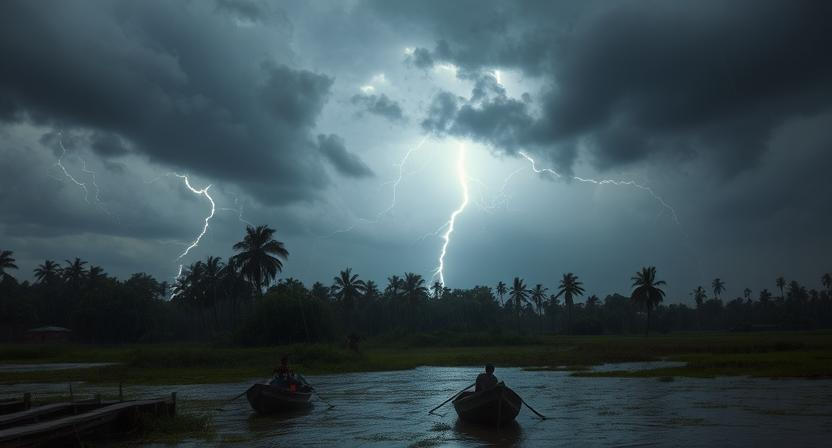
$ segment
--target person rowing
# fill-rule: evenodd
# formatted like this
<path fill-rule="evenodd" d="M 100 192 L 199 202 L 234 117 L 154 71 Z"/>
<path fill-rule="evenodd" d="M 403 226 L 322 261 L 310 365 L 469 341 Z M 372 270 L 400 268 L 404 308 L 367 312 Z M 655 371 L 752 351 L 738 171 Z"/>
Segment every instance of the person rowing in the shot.
<path fill-rule="evenodd" d="M 495 368 L 492 364 L 485 365 L 485 372 L 478 375 L 476 379 L 475 388 L 475 392 L 479 392 L 481 391 L 490 389 L 496 386 L 499 382 L 494 373 Z"/>
<path fill-rule="evenodd" d="M 300 374 L 296 374 L 289 366 L 289 355 L 284 355 L 280 361 L 280 365 L 273 370 L 273 376 L 269 383 L 271 385 L 287 389 L 292 392 L 296 392 L 300 388 L 308 387 L 308 383 Z"/>

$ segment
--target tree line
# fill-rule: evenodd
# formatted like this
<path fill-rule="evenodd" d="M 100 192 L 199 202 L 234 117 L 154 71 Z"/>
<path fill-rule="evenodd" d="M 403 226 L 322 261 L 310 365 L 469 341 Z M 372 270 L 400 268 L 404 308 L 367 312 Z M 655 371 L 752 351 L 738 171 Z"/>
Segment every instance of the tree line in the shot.
<path fill-rule="evenodd" d="M 644 267 L 632 276 L 632 289 L 627 295 L 611 294 L 602 299 L 592 294 L 584 299 L 585 287 L 575 273 L 564 273 L 556 289 L 551 292 L 541 284 L 531 287 L 519 276 L 508 283 L 453 290 L 413 272 L 388 277 L 385 286 L 363 279 L 347 267 L 327 284 L 318 281 L 309 286 L 294 278 L 277 278 L 290 254 L 283 243 L 274 239 L 274 230 L 266 226 L 248 227 L 243 239 L 232 246 L 236 254 L 226 260 L 211 256 L 185 267 L 172 285 L 139 272 L 124 280 L 115 279 L 100 268 L 75 257 L 62 265 L 48 259 L 34 269 L 34 281 L 19 282 L 10 274 L 17 268 L 12 250 L 0 250 L 0 340 L 15 341 L 29 328 L 50 324 L 71 328 L 77 341 L 99 343 L 125 343 L 171 341 L 218 341 L 252 345 L 332 341 L 353 333 L 361 337 L 384 335 L 405 337 L 440 332 L 477 333 L 495 335 L 532 334 L 627 334 L 674 331 L 811 329 L 832 327 L 832 274 L 821 276 L 822 290 L 812 289 L 781 277 L 774 280 L 775 294 L 763 288 L 756 295 L 746 287 L 743 296 L 724 301 L 726 282 L 718 277 L 710 284 L 710 291 L 700 286 L 690 292 L 695 305 L 663 304 L 665 282 L 658 279 L 655 266 Z"/>

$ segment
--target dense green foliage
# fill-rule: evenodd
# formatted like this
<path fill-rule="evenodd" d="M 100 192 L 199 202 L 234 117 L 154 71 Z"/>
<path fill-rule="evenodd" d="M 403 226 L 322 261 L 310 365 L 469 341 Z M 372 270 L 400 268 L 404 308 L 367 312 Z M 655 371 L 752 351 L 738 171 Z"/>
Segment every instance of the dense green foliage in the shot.
<path fill-rule="evenodd" d="M 662 304 L 664 282 L 656 278 L 656 267 L 646 267 L 635 273 L 633 290 L 625 295 L 591 296 L 579 303 L 585 288 L 575 273 L 564 274 L 555 293 L 548 295 L 542 284 L 530 289 L 523 278 L 515 277 L 509 286 L 500 281 L 494 288 L 486 286 L 451 290 L 436 282 L 429 286 L 422 276 L 412 273 L 389 277 L 383 289 L 347 268 L 334 277 L 330 286 L 317 282 L 308 287 L 292 277 L 274 282 L 288 254 L 282 243 L 272 239 L 273 230 L 262 226 L 248 229 L 244 239 L 233 247 L 238 253 L 226 262 L 214 256 L 186 267 L 172 288 L 141 272 L 124 281 L 108 276 L 99 266 L 89 266 L 81 259 L 67 260 L 63 267 L 49 259 L 35 269 L 35 281 L 19 283 L 10 273 L 17 268 L 12 251 L 0 250 L 0 340 L 13 341 L 22 337 L 29 328 L 50 325 L 70 327 L 77 342 L 126 343 L 168 341 L 205 341 L 259 345 L 339 341 L 349 334 L 365 337 L 443 332 L 506 334 L 635 334 L 651 329 L 661 332 L 707 330 L 800 330 L 832 327 L 832 279 L 828 273 L 821 278 L 823 289 L 818 291 L 780 277 L 772 282 L 781 293 L 776 297 L 764 288 L 755 298 L 747 287 L 743 296 L 726 302 L 718 296 L 724 292 L 725 281 L 714 279 L 712 299 L 701 286 L 691 293 L 696 305 Z"/>

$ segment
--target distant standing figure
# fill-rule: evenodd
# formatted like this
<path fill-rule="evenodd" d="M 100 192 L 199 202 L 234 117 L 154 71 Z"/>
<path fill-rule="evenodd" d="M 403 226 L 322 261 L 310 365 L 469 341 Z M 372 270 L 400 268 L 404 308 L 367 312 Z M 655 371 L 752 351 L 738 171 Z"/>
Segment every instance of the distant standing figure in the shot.
<path fill-rule="evenodd" d="M 360 340 L 360 338 L 356 333 L 352 333 L 347 336 L 347 348 L 353 351 L 358 352 L 358 344 Z"/>
<path fill-rule="evenodd" d="M 485 372 L 478 375 L 476 379 L 476 384 L 475 391 L 477 392 L 489 389 L 495 387 L 498 383 L 498 379 L 493 374 L 495 367 L 490 364 L 485 366 Z"/>

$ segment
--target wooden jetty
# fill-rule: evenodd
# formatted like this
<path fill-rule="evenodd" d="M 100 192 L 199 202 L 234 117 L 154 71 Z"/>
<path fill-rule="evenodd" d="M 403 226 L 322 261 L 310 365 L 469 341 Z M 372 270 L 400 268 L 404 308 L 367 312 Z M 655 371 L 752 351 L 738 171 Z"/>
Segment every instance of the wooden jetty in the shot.
<path fill-rule="evenodd" d="M 104 403 L 99 400 L 90 400 L 82 402 L 59 403 L 36 407 L 28 410 L 2 416 L 0 423 L 0 447 L 28 447 L 50 445 L 81 445 L 82 440 L 88 437 L 127 432 L 136 426 L 139 415 L 144 414 L 160 416 L 175 416 L 176 400 L 176 392 L 169 398 L 138 400 Z"/>
<path fill-rule="evenodd" d="M 3 415 L 23 411 L 29 409 L 31 404 L 30 400 L 31 396 L 29 393 L 24 394 L 22 399 L 12 398 L 0 399 L 0 415 Z"/>

